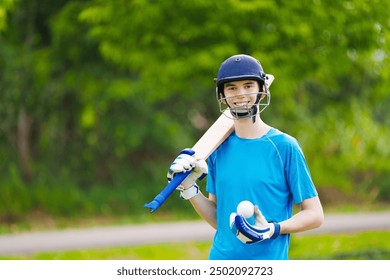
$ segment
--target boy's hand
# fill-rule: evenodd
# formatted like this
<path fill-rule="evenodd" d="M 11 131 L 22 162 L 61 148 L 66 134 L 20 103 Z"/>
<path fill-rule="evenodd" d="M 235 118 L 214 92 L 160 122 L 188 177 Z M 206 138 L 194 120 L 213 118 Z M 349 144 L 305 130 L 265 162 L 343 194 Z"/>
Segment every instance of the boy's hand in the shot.
<path fill-rule="evenodd" d="M 254 210 L 255 218 L 255 224 L 251 225 L 244 217 L 236 213 L 232 213 L 230 217 L 230 226 L 232 231 L 241 242 L 248 244 L 257 243 L 263 241 L 267 239 L 275 239 L 279 235 L 280 229 L 280 225 L 277 223 L 271 223 L 266 220 L 257 206 L 255 206 L 255 212 Z"/>
<path fill-rule="evenodd" d="M 193 190 L 195 195 L 198 193 L 198 188 L 195 183 L 197 179 L 203 179 L 207 175 L 208 169 L 207 164 L 205 160 L 197 160 L 193 155 L 196 153 L 190 149 L 185 149 L 180 152 L 179 156 L 175 159 L 169 169 L 167 175 L 167 179 L 169 183 L 174 176 L 178 173 L 184 172 L 192 170 L 192 171 L 177 189 L 180 190 L 183 198 L 188 199 L 186 195 L 183 191 L 188 190 L 194 186 L 197 190 Z"/>

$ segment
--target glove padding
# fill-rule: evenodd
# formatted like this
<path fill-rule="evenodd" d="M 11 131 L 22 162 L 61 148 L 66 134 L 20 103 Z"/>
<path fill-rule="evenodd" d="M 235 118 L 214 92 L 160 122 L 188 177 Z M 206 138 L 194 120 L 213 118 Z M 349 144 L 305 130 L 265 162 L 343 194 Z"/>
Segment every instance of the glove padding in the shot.
<path fill-rule="evenodd" d="M 246 244 L 251 244 L 261 242 L 267 239 L 276 239 L 280 232 L 280 227 L 279 223 L 269 222 L 266 220 L 257 206 L 256 205 L 254 210 L 255 220 L 255 224 L 251 225 L 246 219 L 246 218 L 234 212 L 230 214 L 230 227 L 232 231 L 238 239 L 242 242 Z"/>
<path fill-rule="evenodd" d="M 175 159 L 169 169 L 167 175 L 167 179 L 169 183 L 176 174 L 192 170 L 192 171 L 181 184 L 178 188 L 178 190 L 185 190 L 191 188 L 195 183 L 197 179 L 201 180 L 206 176 L 208 172 L 208 168 L 207 164 L 205 160 L 197 160 L 193 155 L 196 153 L 191 149 L 185 149 L 180 152 L 179 156 Z"/>

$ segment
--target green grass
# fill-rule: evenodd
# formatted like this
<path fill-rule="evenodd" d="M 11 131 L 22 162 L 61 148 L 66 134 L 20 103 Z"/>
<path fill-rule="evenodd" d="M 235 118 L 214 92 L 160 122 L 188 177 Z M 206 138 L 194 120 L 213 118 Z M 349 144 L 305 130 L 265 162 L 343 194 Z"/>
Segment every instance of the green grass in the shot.
<path fill-rule="evenodd" d="M 390 231 L 382 232 L 366 232 L 355 234 L 338 234 L 314 235 L 310 236 L 306 235 L 294 235 L 291 240 L 290 255 L 290 259 L 313 260 L 367 260 L 371 259 L 378 260 L 390 260 Z M 0 259 L 57 260 L 113 260 L 117 259 L 136 260 L 198 260 L 207 259 L 208 252 L 212 241 L 202 242 L 169 243 L 150 245 L 145 245 L 115 248 L 97 249 L 57 252 L 38 253 L 38 254 L 13 257 L 2 256 Z"/>
<path fill-rule="evenodd" d="M 385 231 L 383 232 L 366 232 L 355 234 L 335 234 L 317 235 L 309 236 L 295 235 L 292 237 L 290 249 L 290 259 L 309 259 L 346 260 L 344 259 L 363 260 L 373 259 L 377 260 L 381 259 L 390 260 L 390 231 Z"/>

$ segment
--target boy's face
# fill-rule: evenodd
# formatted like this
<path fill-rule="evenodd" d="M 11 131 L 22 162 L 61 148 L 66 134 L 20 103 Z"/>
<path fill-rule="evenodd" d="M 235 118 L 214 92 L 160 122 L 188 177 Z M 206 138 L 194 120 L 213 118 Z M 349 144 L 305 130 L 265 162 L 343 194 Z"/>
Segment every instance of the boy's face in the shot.
<path fill-rule="evenodd" d="M 224 90 L 225 100 L 231 108 L 248 108 L 252 106 L 256 101 L 256 97 L 260 90 L 258 82 L 253 80 L 244 80 L 240 81 L 236 81 L 228 82 L 224 84 Z"/>

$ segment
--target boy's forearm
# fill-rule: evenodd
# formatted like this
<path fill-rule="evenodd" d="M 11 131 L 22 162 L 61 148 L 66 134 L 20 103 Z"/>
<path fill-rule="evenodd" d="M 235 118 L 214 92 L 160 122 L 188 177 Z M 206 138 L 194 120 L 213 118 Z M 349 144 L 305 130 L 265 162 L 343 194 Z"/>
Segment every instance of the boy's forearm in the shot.
<path fill-rule="evenodd" d="M 279 232 L 282 234 L 295 233 L 313 229 L 319 227 L 323 223 L 324 217 L 323 210 L 318 198 L 319 197 L 314 197 L 303 202 L 302 206 L 302 210 L 289 219 L 285 221 L 279 223 L 281 227 Z"/>
<path fill-rule="evenodd" d="M 209 224 L 210 224 L 215 230 L 217 226 L 216 223 L 216 206 L 215 202 L 206 197 L 200 192 L 199 194 L 190 199 L 190 201 L 197 213 Z"/>

